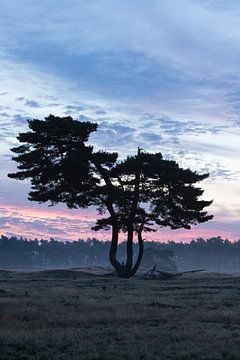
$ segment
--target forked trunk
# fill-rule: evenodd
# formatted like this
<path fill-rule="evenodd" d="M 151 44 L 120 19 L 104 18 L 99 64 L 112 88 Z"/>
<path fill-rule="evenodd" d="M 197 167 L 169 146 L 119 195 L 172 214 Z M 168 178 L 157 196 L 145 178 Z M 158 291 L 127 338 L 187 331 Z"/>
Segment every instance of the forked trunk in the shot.
<path fill-rule="evenodd" d="M 144 248 L 141 233 L 142 235 L 142 231 L 138 231 L 138 244 L 139 248 L 138 255 L 136 262 L 133 267 L 133 232 L 129 234 L 128 232 L 127 247 L 127 259 L 126 264 L 121 264 L 117 259 L 118 233 L 118 227 L 113 225 L 112 230 L 112 239 L 109 256 L 110 261 L 112 265 L 115 269 L 117 273 L 118 277 L 125 278 L 129 278 L 133 276 L 136 272 L 140 266 L 143 255 Z"/>

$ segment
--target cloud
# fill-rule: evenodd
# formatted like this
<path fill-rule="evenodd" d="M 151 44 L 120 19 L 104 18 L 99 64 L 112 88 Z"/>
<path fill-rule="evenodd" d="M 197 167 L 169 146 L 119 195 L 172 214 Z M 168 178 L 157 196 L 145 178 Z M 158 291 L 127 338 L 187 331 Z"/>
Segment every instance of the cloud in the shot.
<path fill-rule="evenodd" d="M 194 120 L 175 119 L 168 116 L 162 117 L 158 117 L 157 115 L 153 115 L 148 113 L 143 116 L 142 121 L 142 127 L 148 126 L 149 127 L 154 128 L 158 127 L 158 130 L 167 135 L 172 135 L 177 136 L 186 134 L 190 134 L 201 135 L 207 133 L 217 134 L 226 131 L 230 127 L 222 124 L 216 125 L 212 125 L 206 122 Z"/>
<path fill-rule="evenodd" d="M 79 105 L 68 105 L 64 108 L 66 109 L 65 112 L 67 114 L 74 114 L 78 112 L 82 112 L 84 109 L 84 107 Z"/>
<path fill-rule="evenodd" d="M 152 144 L 159 144 L 159 143 L 161 140 L 162 139 L 161 135 L 151 132 L 146 132 L 144 133 L 140 133 L 141 138 L 149 144 L 149 143 Z"/>
<path fill-rule="evenodd" d="M 89 117 L 84 115 L 80 115 L 78 118 L 80 121 L 85 122 L 90 121 L 91 123 L 92 119 Z"/>
<path fill-rule="evenodd" d="M 102 110 L 104 109 L 100 109 L 96 111 L 95 114 L 98 115 L 103 115 L 103 116 L 107 114 L 106 111 Z"/>
<path fill-rule="evenodd" d="M 102 121 L 99 126 L 100 130 L 111 130 L 117 135 L 121 135 L 132 134 L 137 130 L 134 128 L 129 126 L 122 122 L 112 122 Z"/>
<path fill-rule="evenodd" d="M 6 112 L 1 112 L 0 115 L 1 117 L 5 117 L 9 118 L 11 116 Z"/>
<path fill-rule="evenodd" d="M 120 156 L 122 156 L 129 152 L 136 153 L 136 150 L 141 140 L 138 138 L 137 131 L 134 127 L 130 126 L 128 122 L 122 121 L 123 122 L 118 121 L 114 122 L 106 121 L 105 120 L 99 123 L 98 131 L 91 135 L 90 141 L 98 147 L 96 148 L 103 148 L 109 151 L 116 151 L 120 153 Z"/>
<path fill-rule="evenodd" d="M 227 6 L 222 3 L 216 7 L 211 1 L 206 7 L 206 2 L 185 0 L 181 1 L 173 0 L 164 3 L 153 0 L 140 5 L 136 0 L 129 2 L 125 0 L 118 4 L 111 0 L 104 0 L 100 5 L 98 1 L 75 3 L 69 7 L 67 1 L 62 1 L 62 7 L 55 11 L 56 4 L 45 0 L 38 5 L 25 0 L 20 4 L 15 0 L 8 6 L 2 6 L 3 21 L 2 25 L 5 35 L 3 50 L 11 53 L 12 57 L 31 64 L 42 70 L 46 70 L 71 81 L 79 88 L 110 98 L 125 101 L 128 105 L 156 108 L 156 104 L 164 110 L 169 106 L 173 112 L 176 106 L 185 112 L 196 112 L 200 106 L 205 113 L 213 117 L 216 110 L 229 108 L 234 111 L 224 96 L 237 89 L 239 81 L 237 77 L 239 64 L 238 30 L 238 18 L 235 9 L 240 7 L 232 2 Z M 39 13 L 43 15 L 36 25 L 33 20 Z M 13 24 L 18 24 L 18 32 L 14 31 Z M 137 6 L 139 16 L 135 16 Z M 27 38 L 23 45 L 22 38 Z"/>
<path fill-rule="evenodd" d="M 138 0 L 116 2 L 112 0 L 73 1 L 70 7 L 68 0 L 62 0 L 60 6 L 46 0 L 39 2 L 13 0 L 1 3 L 0 44 L 0 73 L 2 93 L 0 110 L 1 140 L 0 148 L 1 164 L 4 168 L 1 177 L 14 166 L 8 159 L 9 148 L 15 144 L 18 132 L 27 129 L 26 118 L 42 119 L 52 113 L 60 116 L 69 115 L 82 121 L 92 120 L 99 123 L 99 129 L 90 139 L 97 148 L 120 152 L 120 156 L 135 154 L 138 146 L 143 147 L 148 151 L 162 151 L 165 156 L 175 159 L 184 167 L 190 167 L 202 172 L 210 171 L 211 178 L 206 186 L 227 209 L 231 208 L 237 193 L 236 186 L 232 182 L 240 179 L 239 170 L 240 137 L 239 115 L 240 91 L 239 2 L 234 0 L 213 2 L 209 0 L 170 0 L 166 2 L 151 0 L 140 4 Z M 14 184 L 2 179 L 0 190 L 0 199 L 3 203 L 7 199 L 25 206 L 24 199 L 27 193 L 27 185 Z M 222 183 L 231 184 L 234 195 L 227 198 L 217 191 L 223 187 Z M 34 223 L 39 232 L 43 224 Z M 19 228 L 26 227 L 24 222 L 18 222 Z M 212 187 L 213 182 L 217 184 L 216 189 Z M 54 229 L 54 225 L 49 223 L 50 228 Z"/>
<path fill-rule="evenodd" d="M 29 238 L 29 237 L 48 238 L 54 236 L 56 239 L 65 240 L 77 239 L 81 237 L 85 238 L 97 236 L 95 232 L 90 230 L 95 223 L 96 216 L 96 212 L 92 211 L 82 211 L 82 216 L 78 209 L 78 211 L 53 209 L 47 211 L 44 205 L 37 208 L 33 206 L 29 207 L 18 207 L 9 205 L 0 207 L 0 232 L 3 231 L 8 234 L 15 234 Z M 109 233 L 107 231 L 103 236 L 103 238 L 109 237 Z"/>
<path fill-rule="evenodd" d="M 46 238 L 53 237 L 60 240 L 72 240 L 80 238 L 97 237 L 104 240 L 110 239 L 110 232 L 95 232 L 90 230 L 97 216 L 96 212 L 90 211 L 82 211 L 82 212 L 71 210 L 60 210 L 52 207 L 50 211 L 45 210 L 45 206 L 31 207 L 9 207 L 0 207 L 0 231 L 8 235 L 16 234 L 28 238 Z M 240 230 L 239 221 L 235 220 L 229 221 L 225 221 L 223 217 L 218 219 L 198 226 L 199 227 L 193 227 L 191 231 L 162 229 L 153 234 L 148 234 L 147 239 L 155 241 L 166 241 L 170 240 L 181 241 L 187 241 L 199 237 L 207 237 L 220 235 L 220 236 L 235 240 L 239 238 Z M 124 239 L 123 233 L 120 240 Z"/>
<path fill-rule="evenodd" d="M 26 100 L 25 103 L 25 105 L 30 107 L 37 108 L 41 107 L 39 103 L 37 101 L 33 100 Z"/>
<path fill-rule="evenodd" d="M 27 117 L 20 114 L 17 114 L 12 117 L 12 122 L 15 124 L 13 125 L 18 125 L 23 126 L 21 125 L 26 125 Z"/>

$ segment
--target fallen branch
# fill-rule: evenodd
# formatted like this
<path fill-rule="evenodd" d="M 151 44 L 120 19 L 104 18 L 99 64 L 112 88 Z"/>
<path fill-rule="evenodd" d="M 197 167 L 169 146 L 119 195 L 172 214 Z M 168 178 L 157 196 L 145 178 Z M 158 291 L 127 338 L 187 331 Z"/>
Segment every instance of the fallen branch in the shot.
<path fill-rule="evenodd" d="M 181 272 L 175 273 L 166 272 L 162 271 L 156 269 L 156 265 L 154 265 L 153 268 L 148 271 L 139 278 L 142 279 L 152 279 L 165 280 L 174 279 L 178 277 L 180 277 L 184 274 L 189 273 L 193 273 L 205 271 L 206 270 L 193 270 Z"/>

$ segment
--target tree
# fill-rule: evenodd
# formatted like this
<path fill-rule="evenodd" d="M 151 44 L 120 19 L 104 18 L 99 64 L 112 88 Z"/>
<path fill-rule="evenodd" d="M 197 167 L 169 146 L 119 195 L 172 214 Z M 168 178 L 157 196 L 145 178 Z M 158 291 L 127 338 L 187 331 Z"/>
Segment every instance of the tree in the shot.
<path fill-rule="evenodd" d="M 12 158 L 18 163 L 18 172 L 7 175 L 11 178 L 22 180 L 30 178 L 32 189 L 29 193 L 29 200 L 41 203 L 50 201 L 51 205 L 58 203 L 64 203 L 70 208 L 86 208 L 90 206 L 96 206 L 100 215 L 108 214 L 106 218 L 101 217 L 97 222 L 93 230 L 112 229 L 112 237 L 109 255 L 110 261 L 120 277 L 130 277 L 135 274 L 141 262 L 143 254 L 143 245 L 142 232 L 157 231 L 153 226 L 164 227 L 168 226 L 173 229 L 183 228 L 188 229 L 193 225 L 212 219 L 212 215 L 208 215 L 204 208 L 210 205 L 212 201 L 198 200 L 204 190 L 193 185 L 209 176 L 206 174 L 200 175 L 188 169 L 183 169 L 173 160 L 164 160 L 161 153 L 148 153 L 138 149 L 137 155 L 128 157 L 122 161 L 118 161 L 118 154 L 104 151 L 93 151 L 93 146 L 87 145 L 89 135 L 97 129 L 97 123 L 81 122 L 68 117 L 56 117 L 51 115 L 43 120 L 29 120 L 28 124 L 31 131 L 19 134 L 18 139 L 21 145 L 10 150 L 18 155 Z M 120 231 L 125 233 L 127 242 L 127 255 L 125 263 L 120 263 L 117 259 L 117 250 Z M 139 251 L 135 264 L 133 260 L 133 247 L 134 235 L 136 235 L 139 246 Z"/>

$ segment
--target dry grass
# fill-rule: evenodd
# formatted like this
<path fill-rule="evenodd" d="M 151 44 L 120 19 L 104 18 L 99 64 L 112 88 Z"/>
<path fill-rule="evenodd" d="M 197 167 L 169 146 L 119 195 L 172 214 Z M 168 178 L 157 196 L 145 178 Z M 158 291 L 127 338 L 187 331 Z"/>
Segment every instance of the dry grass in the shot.
<path fill-rule="evenodd" d="M 188 360 L 192 359 L 217 360 L 223 359 L 240 360 L 240 278 L 235 276 L 205 275 L 196 275 L 165 282 L 134 279 L 127 280 L 110 277 L 101 277 L 70 271 L 48 271 L 48 272 L 23 274 L 0 272 L 0 360 L 11 360 L 59 360 L 63 359 L 104 360 L 156 360 L 163 359 Z"/>

